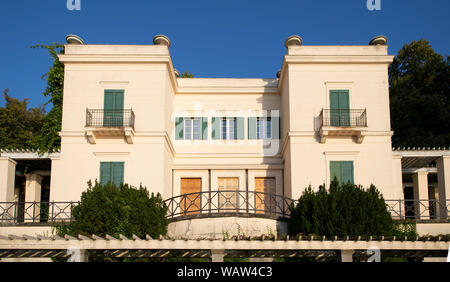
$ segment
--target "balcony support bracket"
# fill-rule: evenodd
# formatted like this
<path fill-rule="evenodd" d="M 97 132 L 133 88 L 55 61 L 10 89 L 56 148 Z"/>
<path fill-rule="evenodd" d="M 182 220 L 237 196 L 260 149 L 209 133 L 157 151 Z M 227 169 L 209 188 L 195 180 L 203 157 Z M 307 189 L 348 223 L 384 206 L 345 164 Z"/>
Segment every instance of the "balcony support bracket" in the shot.
<path fill-rule="evenodd" d="M 126 141 L 129 144 L 133 144 L 134 130 L 131 128 L 125 128 L 124 132 Z"/>
<path fill-rule="evenodd" d="M 92 144 L 96 144 L 96 141 L 94 133 L 92 130 L 87 130 L 86 132 L 86 136 L 89 143 Z"/>

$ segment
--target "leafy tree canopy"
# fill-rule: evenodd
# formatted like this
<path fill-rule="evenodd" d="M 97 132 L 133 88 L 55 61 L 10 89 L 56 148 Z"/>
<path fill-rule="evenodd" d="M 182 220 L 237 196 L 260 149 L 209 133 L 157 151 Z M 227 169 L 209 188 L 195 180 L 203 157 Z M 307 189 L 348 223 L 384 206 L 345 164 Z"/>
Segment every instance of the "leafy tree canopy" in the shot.
<path fill-rule="evenodd" d="M 4 107 L 0 107 L 0 148 L 5 149 L 28 148 L 34 148 L 34 143 L 39 136 L 41 127 L 42 127 L 45 112 L 44 107 L 28 108 L 28 99 L 19 100 L 8 95 L 9 89 L 5 89 L 2 96 L 5 101 Z"/>
<path fill-rule="evenodd" d="M 181 73 L 181 77 L 184 78 L 194 78 L 194 75 L 188 71 L 186 70 L 182 75 Z"/>
<path fill-rule="evenodd" d="M 62 117 L 63 90 L 64 80 L 64 65 L 58 60 L 58 54 L 64 54 L 64 45 L 56 43 L 49 45 L 39 44 L 30 48 L 35 48 L 46 49 L 49 53 L 52 59 L 52 66 L 48 69 L 50 70 L 41 77 L 48 82 L 43 95 L 49 99 L 47 104 L 51 103 L 53 106 L 49 113 L 45 116 L 40 134 L 34 143 L 34 147 L 38 149 L 42 152 L 51 151 L 60 148 L 60 139 L 59 132 L 61 131 Z"/>
<path fill-rule="evenodd" d="M 449 58 L 436 53 L 427 40 L 418 40 L 405 45 L 399 52 L 389 69 L 390 98 L 391 114 L 391 124 L 394 131 L 393 146 L 413 146 L 417 147 L 438 146 L 445 147 L 450 145 L 450 107 L 449 100 L 450 96 L 449 87 L 450 76 L 449 69 Z"/>

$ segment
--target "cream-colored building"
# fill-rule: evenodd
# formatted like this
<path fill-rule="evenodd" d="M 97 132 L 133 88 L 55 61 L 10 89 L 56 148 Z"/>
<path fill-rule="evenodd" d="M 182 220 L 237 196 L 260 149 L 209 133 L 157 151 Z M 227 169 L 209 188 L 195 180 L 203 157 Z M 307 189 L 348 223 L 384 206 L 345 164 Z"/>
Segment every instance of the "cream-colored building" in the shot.
<path fill-rule="evenodd" d="M 392 201 L 393 211 L 404 217 L 405 202 L 403 174 L 412 175 L 410 184 L 415 200 L 435 200 L 427 208 L 417 201 L 413 218 L 422 215 L 447 218 L 450 189 L 450 154 L 448 150 L 392 150 L 389 101 L 388 68 L 394 57 L 387 52 L 386 37 L 376 37 L 367 46 L 305 46 L 299 36 L 289 37 L 285 43 L 286 49 L 277 78 L 260 79 L 210 78 L 180 78 L 169 51 L 170 42 L 166 36 L 155 36 L 153 45 L 88 45 L 76 36 L 68 36 L 64 54 L 58 57 L 65 66 L 65 74 L 61 150 L 42 156 L 32 152 L 3 151 L 0 158 L 0 202 L 14 202 L 14 174 L 17 163 L 48 161 L 43 167 L 25 175 L 25 192 L 22 202 L 41 201 L 42 180 L 47 179 L 47 201 L 62 202 L 78 201 L 89 180 L 120 182 L 146 186 L 150 192 L 159 192 L 167 201 L 171 218 L 177 218 L 168 230 L 175 234 L 203 235 L 223 233 L 238 226 L 248 233 L 265 233 L 283 228 L 273 219 L 285 216 L 290 199 L 298 199 L 304 189 L 310 185 L 315 188 L 323 184 L 328 185 L 333 178 L 367 186 L 374 184 L 382 193 L 385 199 L 399 201 L 399 206 Z M 432 196 L 429 192 L 428 174 L 436 175 Z M 421 164 L 417 167 L 405 164 L 411 159 Z M 190 226 L 194 217 L 198 223 L 197 227 Z"/>

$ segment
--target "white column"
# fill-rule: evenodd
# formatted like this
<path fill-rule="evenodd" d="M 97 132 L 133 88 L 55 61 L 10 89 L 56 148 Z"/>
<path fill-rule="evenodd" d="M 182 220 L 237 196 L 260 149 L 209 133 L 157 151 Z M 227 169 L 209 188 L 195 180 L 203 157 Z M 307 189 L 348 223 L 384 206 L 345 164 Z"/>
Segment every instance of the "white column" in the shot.
<path fill-rule="evenodd" d="M 16 166 L 16 162 L 12 159 L 8 157 L 0 157 L 0 202 L 13 202 L 14 200 L 15 173 Z"/>
<path fill-rule="evenodd" d="M 354 250 L 341 250 L 341 262 L 353 262 L 353 256 Z"/>
<path fill-rule="evenodd" d="M 25 213 L 24 218 L 25 216 L 25 222 L 39 222 L 41 194 L 41 183 L 43 178 L 37 174 L 26 174 L 25 195 Z"/>
<path fill-rule="evenodd" d="M 414 196 L 415 204 L 414 202 L 415 214 L 417 219 L 429 219 L 430 214 L 428 209 L 429 205 L 428 184 L 428 171 L 418 171 L 413 174 L 412 178 L 413 182 Z M 420 202 L 416 200 L 421 200 Z"/>
<path fill-rule="evenodd" d="M 437 161 L 438 181 L 439 208 L 438 211 L 441 219 L 447 219 L 449 215 L 449 210 L 448 212 L 447 207 L 450 203 L 445 200 L 450 199 L 450 156 L 444 156 Z"/>
<path fill-rule="evenodd" d="M 403 187 L 402 172 L 402 166 L 401 159 L 402 161 L 402 156 L 394 156 L 392 157 L 393 177 L 393 189 L 392 193 L 389 193 L 393 196 L 388 200 L 397 200 L 404 199 Z"/>
<path fill-rule="evenodd" d="M 224 250 L 220 250 L 215 249 L 211 250 L 211 261 L 214 262 L 223 262 L 224 254 Z"/>
<path fill-rule="evenodd" d="M 0 157 L 0 215 L 3 220 L 10 219 L 17 217 L 17 205 L 9 203 L 9 204 L 4 202 L 14 202 L 15 199 L 14 194 L 16 162 L 12 159 L 7 157 Z"/>

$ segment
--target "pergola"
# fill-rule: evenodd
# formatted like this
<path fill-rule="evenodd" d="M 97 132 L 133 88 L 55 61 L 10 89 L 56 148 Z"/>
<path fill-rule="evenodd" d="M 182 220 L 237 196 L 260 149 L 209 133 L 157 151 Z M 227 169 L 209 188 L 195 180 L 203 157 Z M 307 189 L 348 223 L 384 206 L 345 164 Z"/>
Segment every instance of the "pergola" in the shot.
<path fill-rule="evenodd" d="M 350 262 L 357 257 L 366 259 L 377 252 L 383 257 L 402 257 L 412 258 L 435 257 L 446 257 L 450 246 L 448 238 L 438 237 L 405 238 L 387 237 L 338 237 L 330 238 L 310 236 L 306 237 L 298 236 L 291 238 L 287 236 L 277 238 L 262 236 L 258 238 L 242 237 L 236 237 L 229 240 L 217 239 L 205 239 L 189 240 L 165 238 L 154 239 L 147 235 L 144 239 L 134 235 L 130 239 L 122 235 L 117 238 L 107 235 L 103 237 L 94 235 L 73 237 L 68 235 L 64 237 L 56 236 L 23 236 L 9 235 L 0 237 L 0 258 L 66 258 L 78 253 L 78 261 L 88 261 L 88 257 L 100 257 L 107 256 L 115 258 L 167 258 L 171 257 L 194 258 L 209 258 L 214 262 L 222 262 L 224 258 L 230 257 L 261 258 L 271 258 L 276 257 L 293 258 L 308 257 L 320 261 L 330 258 L 340 258 L 344 262 Z"/>

